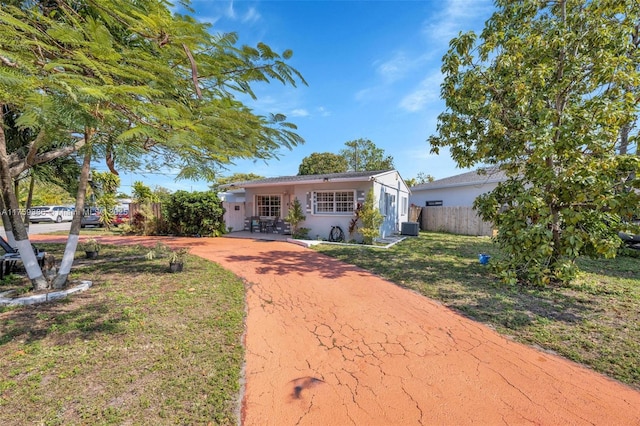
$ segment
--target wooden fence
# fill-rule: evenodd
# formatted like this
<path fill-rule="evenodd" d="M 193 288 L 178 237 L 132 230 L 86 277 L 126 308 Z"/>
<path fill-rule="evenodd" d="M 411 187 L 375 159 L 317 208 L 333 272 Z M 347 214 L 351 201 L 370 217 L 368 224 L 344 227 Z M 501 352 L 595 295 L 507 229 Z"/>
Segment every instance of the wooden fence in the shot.
<path fill-rule="evenodd" d="M 446 232 L 463 235 L 484 236 L 493 236 L 493 227 L 491 223 L 483 222 L 471 207 L 423 207 L 421 215 L 421 229 L 424 230 L 438 232 Z"/>
<path fill-rule="evenodd" d="M 159 219 L 163 218 L 162 217 L 162 204 L 160 203 L 151 203 L 151 209 L 153 216 Z M 129 218 L 133 218 L 136 213 L 140 210 L 140 205 L 136 203 L 130 203 L 129 206 Z"/>

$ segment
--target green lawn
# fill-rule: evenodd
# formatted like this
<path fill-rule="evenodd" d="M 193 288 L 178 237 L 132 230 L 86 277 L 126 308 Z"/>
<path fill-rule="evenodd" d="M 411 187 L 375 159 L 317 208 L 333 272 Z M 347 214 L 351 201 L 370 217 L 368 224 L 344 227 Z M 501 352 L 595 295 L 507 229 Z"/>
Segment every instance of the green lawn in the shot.
<path fill-rule="evenodd" d="M 244 353 L 241 340 L 244 318 L 244 288 L 241 280 L 213 263 L 191 256 L 183 273 L 170 274 L 166 259 L 146 260 L 143 255 L 148 249 L 125 246 L 105 246 L 97 261 L 85 261 L 74 269 L 74 277 L 94 280 L 92 289 L 62 302 L 23 308 L 0 308 L 0 411 L 3 425 L 40 424 L 44 425 L 197 424 L 237 424 L 239 386 Z M 61 258 L 62 245 L 38 244 Z M 0 285 L 0 292 L 16 284 L 8 279 Z"/>
<path fill-rule="evenodd" d="M 486 237 L 473 237 L 433 233 L 420 233 L 419 237 L 409 238 L 387 250 L 354 246 L 320 245 L 315 247 L 318 251 L 371 271 L 400 285 L 439 301 L 473 319 L 492 326 L 499 332 L 525 343 L 539 346 L 581 363 L 640 389 L 640 257 L 623 256 L 610 260 L 580 259 L 579 264 L 583 272 L 575 283 L 564 287 L 542 288 L 503 285 L 494 278 L 487 267 L 479 264 L 478 253 L 488 253 L 497 261 L 497 250 Z"/>

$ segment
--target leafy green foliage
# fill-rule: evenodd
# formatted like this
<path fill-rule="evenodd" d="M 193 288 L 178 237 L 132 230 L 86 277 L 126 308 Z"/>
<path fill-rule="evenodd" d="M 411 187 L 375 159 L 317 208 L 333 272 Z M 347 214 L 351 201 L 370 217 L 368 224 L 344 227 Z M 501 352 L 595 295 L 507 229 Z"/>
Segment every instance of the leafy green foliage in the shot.
<path fill-rule="evenodd" d="M 407 186 L 412 187 L 417 185 L 421 185 L 427 183 L 432 182 L 436 179 L 433 176 L 424 172 L 419 172 L 416 177 L 412 178 L 405 179 L 405 184 L 406 182 Z"/>
<path fill-rule="evenodd" d="M 275 81 L 295 86 L 299 83 L 306 84 L 300 73 L 286 63 L 293 57 L 291 49 L 278 53 L 262 42 L 255 47 L 237 45 L 237 34 L 212 34 L 208 24 L 199 23 L 190 16 L 173 14 L 165 1 L 106 0 L 99 2 L 63 0 L 49 4 L 18 2 L 4 6 L 0 12 L 0 105 L 12 104 L 19 117 L 18 122 L 22 129 L 29 129 L 31 142 L 36 135 L 44 134 L 36 154 L 27 162 L 18 163 L 16 172 L 57 156 L 66 156 L 89 144 L 94 155 L 105 158 L 109 167 L 160 169 L 168 166 L 179 169 L 179 178 L 212 177 L 221 164 L 228 164 L 235 158 L 274 158 L 281 147 L 291 148 L 304 141 L 283 114 L 256 115 L 236 97 L 255 97 L 253 84 Z M 29 152 L 15 153 L 16 159 L 24 159 Z M 55 140 L 64 140 L 67 146 L 53 146 Z M 77 138 L 80 133 L 90 137 L 83 141 Z"/>
<path fill-rule="evenodd" d="M 348 171 L 374 171 L 394 169 L 393 157 L 385 154 L 383 149 L 378 148 L 370 139 L 361 139 L 345 142 L 346 148 L 340 151 L 340 155 L 345 158 L 348 164 Z"/>
<path fill-rule="evenodd" d="M 263 179 L 265 177 L 252 173 L 235 173 L 229 176 L 217 176 L 213 181 L 210 187 L 212 191 L 224 190 L 220 187 L 223 185 L 229 184 Z"/>
<path fill-rule="evenodd" d="M 293 202 L 288 211 L 287 216 L 283 219 L 287 222 L 291 224 L 292 236 L 295 238 L 302 238 L 304 235 L 299 234 L 299 224 L 305 220 L 306 220 L 306 216 L 304 215 L 302 206 L 298 198 L 296 197 Z"/>
<path fill-rule="evenodd" d="M 323 153 L 313 153 L 303 159 L 299 167 L 298 175 L 311 175 L 337 173 L 342 173 L 347 172 L 348 168 L 347 160 L 343 156 L 328 152 Z"/>
<path fill-rule="evenodd" d="M 100 172 L 92 171 L 92 189 L 96 197 L 95 203 L 97 207 L 99 207 L 101 212 L 100 219 L 100 223 L 107 228 L 110 228 L 115 217 L 115 209 L 118 203 L 116 199 L 116 193 L 120 183 L 120 177 L 109 172 Z"/>
<path fill-rule="evenodd" d="M 446 146 L 460 167 L 470 167 L 479 164 L 497 165 L 510 177 L 492 192 L 477 198 L 475 206 L 483 220 L 494 222 L 499 231 L 496 240 L 505 257 L 496 263 L 497 271 L 507 283 L 524 282 L 545 285 L 553 281 L 570 282 L 577 274 L 576 258 L 582 254 L 601 257 L 614 257 L 621 240 L 617 236 L 620 222 L 631 217 L 640 205 L 639 181 L 640 157 L 629 153 L 637 142 L 637 135 L 628 133 L 637 118 L 640 87 L 640 40 L 637 24 L 640 20 L 640 11 L 636 1 L 575 1 L 541 2 L 529 0 L 521 2 L 498 2 L 498 10 L 487 23 L 479 39 L 471 32 L 452 39 L 442 67 L 445 77 L 442 90 L 448 109 L 439 116 L 438 135 L 429 139 L 434 154 Z"/>
<path fill-rule="evenodd" d="M 176 191 L 170 198 L 166 206 L 167 220 L 175 232 L 180 235 L 219 236 L 225 232 L 225 226 L 223 218 L 224 210 L 221 203 L 216 194 L 210 191 L 202 192 L 198 192 Z"/>
<path fill-rule="evenodd" d="M 59 205 L 73 204 L 74 200 L 67 190 L 55 184 L 48 182 L 42 182 L 36 179 L 34 185 L 31 202 L 30 206 Z M 26 206 L 26 202 L 28 198 L 29 186 L 23 184 L 19 186 L 19 190 L 17 196 L 21 206 Z"/>
<path fill-rule="evenodd" d="M 363 237 L 364 244 L 371 244 L 375 238 L 380 237 L 380 227 L 383 222 L 383 217 L 378 208 L 376 208 L 375 201 L 375 196 L 372 189 L 367 192 L 364 202 L 358 212 L 359 219 L 362 225 L 358 231 Z"/>
<path fill-rule="evenodd" d="M 151 188 L 140 181 L 134 181 L 132 188 L 132 193 L 134 202 L 141 204 L 148 203 L 157 202 L 158 200 Z"/>

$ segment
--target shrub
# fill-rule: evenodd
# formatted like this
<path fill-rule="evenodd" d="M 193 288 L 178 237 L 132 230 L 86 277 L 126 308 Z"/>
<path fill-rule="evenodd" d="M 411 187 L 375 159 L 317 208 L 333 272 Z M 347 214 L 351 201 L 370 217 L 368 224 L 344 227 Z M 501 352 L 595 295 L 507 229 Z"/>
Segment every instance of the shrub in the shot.
<path fill-rule="evenodd" d="M 362 234 L 364 243 L 367 244 L 371 244 L 375 238 L 377 238 L 380 234 L 380 227 L 383 221 L 383 217 L 379 210 L 375 206 L 375 199 L 373 190 L 369 190 L 366 196 L 365 201 L 359 213 L 359 218 L 362 224 L 359 232 Z"/>
<path fill-rule="evenodd" d="M 223 218 L 224 210 L 220 201 L 216 194 L 211 191 L 197 192 L 177 191 L 170 196 L 166 206 L 167 221 L 170 225 L 173 232 L 179 235 L 218 236 L 225 233 L 226 229 Z"/>
<path fill-rule="evenodd" d="M 293 237 L 296 238 L 303 238 L 298 234 L 301 234 L 299 231 L 305 228 L 297 229 L 300 223 L 306 220 L 306 217 L 303 212 L 301 204 L 297 197 L 296 197 L 284 220 L 290 223 Z M 302 235 L 305 235 L 304 231 Z"/>

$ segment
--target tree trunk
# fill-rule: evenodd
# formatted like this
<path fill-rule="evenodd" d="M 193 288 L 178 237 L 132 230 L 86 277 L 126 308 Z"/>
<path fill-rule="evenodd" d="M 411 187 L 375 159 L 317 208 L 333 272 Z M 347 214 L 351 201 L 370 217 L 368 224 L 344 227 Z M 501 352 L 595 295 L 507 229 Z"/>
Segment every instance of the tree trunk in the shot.
<path fill-rule="evenodd" d="M 28 193 L 27 198 L 25 205 L 25 209 L 24 222 L 27 227 L 30 225 L 28 212 L 31 207 L 32 203 L 33 195 L 35 184 L 35 176 L 32 171 L 30 176 L 30 180 Z M 16 195 L 18 192 L 16 188 L 16 190 Z"/>
<path fill-rule="evenodd" d="M 3 129 L 4 121 L 4 113 L 2 108 L 0 108 L 0 191 L 8 214 L 7 216 L 14 234 L 16 247 L 19 251 L 20 255 L 28 276 L 32 283 L 34 290 L 40 290 L 48 288 L 48 284 L 37 261 L 36 255 L 32 249 L 24 224 L 21 219 L 19 206 L 15 192 L 9 164 L 7 150 L 5 134 Z"/>
<path fill-rule="evenodd" d="M 78 245 L 81 226 L 81 222 L 90 172 L 90 166 L 92 153 L 90 141 L 93 133 L 92 129 L 85 129 L 85 152 L 79 182 L 74 215 L 65 249 L 58 273 L 53 280 L 53 288 L 61 288 L 65 286 L 75 257 L 75 252 Z"/>
<path fill-rule="evenodd" d="M 0 206 L 2 209 L 2 220 L 4 228 L 7 241 L 11 247 L 16 247 L 15 236 L 14 238 L 13 229 L 9 220 L 8 215 L 9 209 L 0 196 Z"/>

